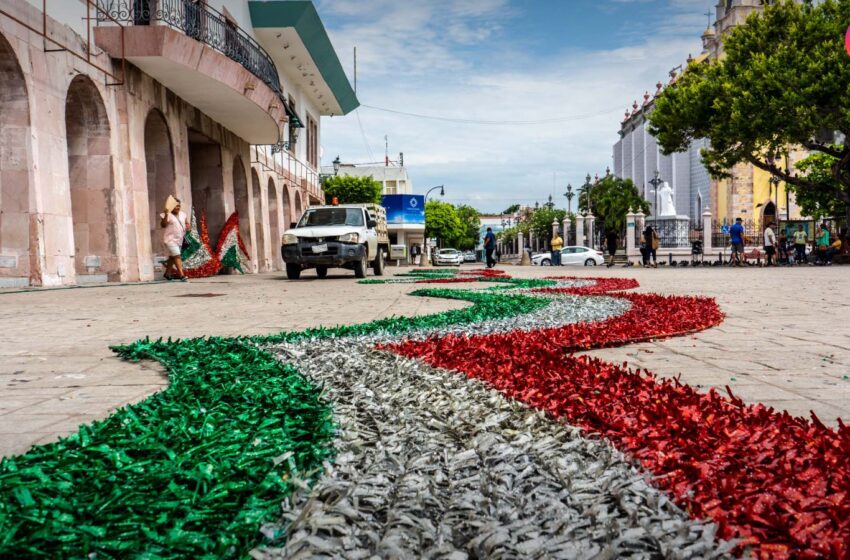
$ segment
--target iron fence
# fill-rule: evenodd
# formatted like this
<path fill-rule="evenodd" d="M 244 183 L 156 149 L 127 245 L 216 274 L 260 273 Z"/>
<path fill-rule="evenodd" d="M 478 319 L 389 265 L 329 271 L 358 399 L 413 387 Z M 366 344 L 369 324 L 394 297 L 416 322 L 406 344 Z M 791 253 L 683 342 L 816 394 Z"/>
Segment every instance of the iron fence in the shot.
<path fill-rule="evenodd" d="M 251 37 L 240 28 L 228 21 L 224 15 L 210 7 L 194 0 L 98 0 L 98 7 L 104 14 L 98 13 L 98 23 L 107 23 L 111 20 L 134 25 L 149 25 L 156 21 L 181 31 L 191 37 L 220 52 L 241 65 L 265 83 L 283 100 L 283 94 L 276 68 L 269 54 Z"/>
<path fill-rule="evenodd" d="M 662 219 L 658 221 L 647 221 L 642 229 L 635 228 L 635 246 L 639 247 L 641 242 L 641 238 L 647 226 L 651 226 L 657 235 L 659 240 L 658 249 L 689 249 L 693 247 L 695 242 L 702 241 L 703 237 L 702 220 L 668 220 Z"/>
<path fill-rule="evenodd" d="M 712 247 L 717 248 L 727 248 L 731 246 L 731 240 L 729 232 L 732 224 L 717 224 L 711 232 L 712 243 Z M 752 220 L 748 220 L 741 223 L 744 229 L 744 244 L 747 246 L 761 246 L 763 243 L 763 234 Z"/>

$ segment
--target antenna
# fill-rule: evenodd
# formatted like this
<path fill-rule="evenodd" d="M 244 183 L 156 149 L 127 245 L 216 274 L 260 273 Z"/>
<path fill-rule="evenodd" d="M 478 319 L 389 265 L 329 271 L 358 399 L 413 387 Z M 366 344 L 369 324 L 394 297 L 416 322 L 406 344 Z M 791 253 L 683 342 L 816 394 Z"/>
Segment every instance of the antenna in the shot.
<path fill-rule="evenodd" d="M 387 167 L 389 166 L 388 147 L 388 137 L 389 136 L 385 135 L 385 166 Z"/>
<path fill-rule="evenodd" d="M 356 97 L 357 91 L 357 49 L 354 45 L 353 52 L 354 74 L 354 91 Z"/>

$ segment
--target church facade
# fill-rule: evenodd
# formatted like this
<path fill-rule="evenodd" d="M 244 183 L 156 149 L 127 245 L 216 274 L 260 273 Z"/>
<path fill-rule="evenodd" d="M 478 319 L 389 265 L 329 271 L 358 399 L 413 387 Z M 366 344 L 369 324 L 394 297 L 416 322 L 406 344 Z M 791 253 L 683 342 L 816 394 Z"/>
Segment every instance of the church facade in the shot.
<path fill-rule="evenodd" d="M 784 183 L 772 184 L 770 174 L 749 164 L 741 164 L 732 169 L 732 178 L 719 180 L 711 178 L 701 160 L 700 151 L 708 145 L 705 139 L 693 141 L 686 152 L 663 155 L 655 139 L 649 132 L 647 118 L 653 109 L 655 99 L 665 88 L 674 85 L 684 67 L 671 69 L 669 83 L 657 82 L 654 95 L 646 91 L 642 103 L 635 101 L 622 120 L 619 132 L 619 139 L 613 147 L 614 173 L 618 176 L 632 180 L 655 212 L 655 193 L 651 182 L 657 170 L 661 181 L 668 182 L 674 193 L 674 201 L 677 215 L 690 217 L 694 223 L 698 223 L 703 212 L 708 208 L 717 223 L 731 223 L 739 216 L 758 230 L 771 221 L 800 219 L 800 211 L 791 193 L 786 191 Z M 763 0 L 719 0 L 716 6 L 716 17 L 714 25 L 708 27 L 702 35 L 703 51 L 698 57 L 689 57 L 684 66 L 709 62 L 723 58 L 723 36 L 733 28 L 745 22 L 750 14 L 765 9 Z M 794 162 L 806 156 L 801 152 L 793 152 L 785 164 L 793 170 Z"/>

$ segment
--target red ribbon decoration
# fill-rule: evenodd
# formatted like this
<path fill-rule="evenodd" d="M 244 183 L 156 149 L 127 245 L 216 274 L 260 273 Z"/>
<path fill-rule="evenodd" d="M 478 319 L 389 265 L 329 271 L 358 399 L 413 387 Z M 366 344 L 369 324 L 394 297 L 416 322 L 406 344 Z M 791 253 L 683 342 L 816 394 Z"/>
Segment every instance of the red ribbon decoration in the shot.
<path fill-rule="evenodd" d="M 387 345 L 382 348 L 481 380 L 508 396 L 538 408 L 594 434 L 602 435 L 656 476 L 654 484 L 671 494 L 694 518 L 711 517 L 719 526 L 719 537 L 740 539 L 738 553 L 750 552 L 758 558 L 850 558 L 850 430 L 840 422 L 837 431 L 824 426 L 813 413 L 811 420 L 795 418 L 762 405 L 747 405 L 730 393 L 726 397 L 713 390 L 703 394 L 677 380 L 658 379 L 649 372 L 636 371 L 588 357 L 572 355 L 574 351 L 614 346 L 695 332 L 721 323 L 723 314 L 713 299 L 649 294 L 613 295 L 631 301 L 631 309 L 621 316 L 594 323 L 583 323 L 532 331 L 470 336 L 453 335 Z M 537 292 L 583 294 L 637 286 L 634 280 L 600 279 L 592 287 L 541 289 Z"/>

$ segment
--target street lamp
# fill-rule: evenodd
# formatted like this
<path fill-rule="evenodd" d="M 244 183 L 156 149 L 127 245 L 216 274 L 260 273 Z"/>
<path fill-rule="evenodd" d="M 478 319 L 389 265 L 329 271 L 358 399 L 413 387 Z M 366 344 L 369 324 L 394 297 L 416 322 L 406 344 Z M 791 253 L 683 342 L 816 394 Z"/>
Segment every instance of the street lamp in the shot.
<path fill-rule="evenodd" d="M 426 267 L 431 265 L 431 246 L 427 239 L 425 239 L 425 243 L 427 251 L 426 259 L 426 263 L 420 263 L 420 266 L 426 266 Z M 440 197 L 445 196 L 444 185 L 439 185 L 432 188 L 427 191 L 424 196 L 424 199 L 427 205 L 428 197 L 430 193 L 440 188 Z"/>
<path fill-rule="evenodd" d="M 567 198 L 568 202 L 568 215 L 571 214 L 571 201 L 574 196 L 573 189 L 572 185 L 568 183 L 565 194 L 563 195 Z"/>
<path fill-rule="evenodd" d="M 550 210 L 552 210 L 554 208 L 555 204 L 554 205 L 552 194 L 548 195 L 548 202 L 544 205 Z"/>
<path fill-rule="evenodd" d="M 590 174 L 588 173 L 586 176 L 586 181 L 583 187 L 585 191 L 586 202 L 587 208 L 588 213 L 592 214 L 591 202 L 590 197 L 590 191 L 592 187 Z"/>
<path fill-rule="evenodd" d="M 333 166 L 334 174 L 335 176 L 338 174 L 341 164 L 340 157 L 338 154 L 335 159 L 333 161 Z"/>
<path fill-rule="evenodd" d="M 655 193 L 655 205 L 653 209 L 653 218 L 656 231 L 657 231 L 658 205 L 658 186 L 664 182 L 660 178 L 660 174 L 657 169 L 654 173 L 654 178 L 648 182 L 653 186 Z"/>

